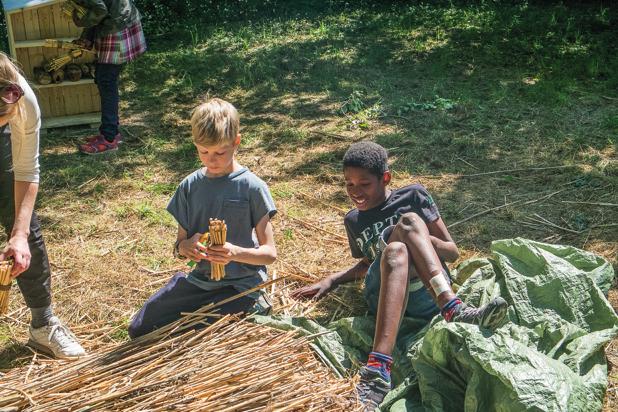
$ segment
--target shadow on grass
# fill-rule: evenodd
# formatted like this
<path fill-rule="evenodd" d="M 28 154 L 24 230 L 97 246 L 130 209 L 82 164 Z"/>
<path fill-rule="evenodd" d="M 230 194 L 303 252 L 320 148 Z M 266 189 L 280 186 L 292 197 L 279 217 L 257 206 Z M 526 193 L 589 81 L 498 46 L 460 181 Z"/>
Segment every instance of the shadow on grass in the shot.
<path fill-rule="evenodd" d="M 24 345 L 14 341 L 14 343 L 4 346 L 0 352 L 0 370 L 6 370 L 18 367 L 23 366 L 28 363 L 32 359 L 33 351 Z"/>
<path fill-rule="evenodd" d="M 614 136 L 618 133 L 618 58 L 608 47 L 618 35 L 618 10 L 604 6 L 602 2 L 517 4 L 457 1 L 408 4 L 384 1 L 338 9 L 318 5 L 310 12 L 305 1 L 297 13 L 291 5 L 282 16 L 215 26 L 187 25 L 194 30 L 178 31 L 152 41 L 150 52 L 126 68 L 122 99 L 131 103 L 125 114 L 138 119 L 141 126 L 128 126 L 135 134 L 115 157 L 85 158 L 68 152 L 45 155 L 45 196 L 54 197 L 57 188 L 77 187 L 102 174 L 116 178 L 128 175 L 140 165 L 151 164 L 166 168 L 179 181 L 198 165 L 188 137 L 190 111 L 206 94 L 230 99 L 240 109 L 243 134 L 250 137 L 252 147 L 274 154 L 298 151 L 301 161 L 289 166 L 285 173 L 314 175 L 320 183 L 337 183 L 340 159 L 351 140 L 337 145 L 309 133 L 307 129 L 323 127 L 349 128 L 351 122 L 336 111 L 354 90 L 362 92 L 364 108 L 379 104 L 379 113 L 365 134 L 391 150 L 393 169 L 416 174 L 467 173 L 523 166 L 556 165 L 580 162 L 595 167 L 599 160 L 597 153 L 615 150 Z M 456 215 L 473 198 L 479 209 L 493 206 L 507 196 L 562 184 L 579 177 L 578 171 L 531 177 L 508 175 L 481 182 L 460 180 L 436 193 Z M 329 143 L 329 152 L 305 155 L 305 149 Z M 464 234 L 474 239 L 491 237 L 474 231 Z M 605 180 L 615 186 L 615 173 Z"/>

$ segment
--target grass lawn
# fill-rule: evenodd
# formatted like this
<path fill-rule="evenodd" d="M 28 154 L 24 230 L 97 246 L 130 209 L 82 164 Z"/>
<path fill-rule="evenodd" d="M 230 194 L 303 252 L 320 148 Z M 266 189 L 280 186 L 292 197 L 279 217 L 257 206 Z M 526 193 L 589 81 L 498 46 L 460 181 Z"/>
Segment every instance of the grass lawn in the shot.
<path fill-rule="evenodd" d="M 618 35 L 618 10 L 593 1 L 569 6 L 558 2 L 531 2 L 520 5 L 500 5 L 495 2 L 384 3 L 333 8 L 325 2 L 300 2 L 297 10 L 291 5 L 282 16 L 217 25 L 188 24 L 186 29 L 148 37 L 150 51 L 123 71 L 121 94 L 122 129 L 126 142 L 118 153 L 89 158 L 76 153 L 75 146 L 90 130 L 76 128 L 53 131 L 42 138 L 42 178 L 38 204 L 54 273 L 55 311 L 72 326 L 88 348 L 126 339 L 125 325 L 135 309 L 184 264 L 171 257 L 177 225 L 164 208 L 182 178 L 200 166 L 190 139 L 189 112 L 208 95 L 233 101 L 241 115 L 242 146 L 239 160 L 268 182 L 280 212 L 274 222 L 279 257 L 270 272 L 316 278 L 352 264 L 341 219 L 349 207 L 342 181 L 340 159 L 351 142 L 371 138 L 390 150 L 395 187 L 421 181 L 432 193 L 465 259 L 487 254 L 491 240 L 518 237 L 571 245 L 597 253 L 616 264 L 618 252 L 618 162 L 615 143 L 618 132 L 618 58 L 614 49 Z M 0 370 L 29 363 L 32 353 L 23 347 L 29 315 L 15 287 L 9 316 L 0 326 Z M 287 301 L 285 292 L 301 282 L 277 286 L 276 308 L 293 313 L 308 312 L 323 320 L 364 312 L 357 285 L 342 288 L 313 308 Z M 618 406 L 618 340 L 607 348 L 611 369 L 606 411 Z M 609 293 L 614 309 L 618 308 L 618 290 Z"/>

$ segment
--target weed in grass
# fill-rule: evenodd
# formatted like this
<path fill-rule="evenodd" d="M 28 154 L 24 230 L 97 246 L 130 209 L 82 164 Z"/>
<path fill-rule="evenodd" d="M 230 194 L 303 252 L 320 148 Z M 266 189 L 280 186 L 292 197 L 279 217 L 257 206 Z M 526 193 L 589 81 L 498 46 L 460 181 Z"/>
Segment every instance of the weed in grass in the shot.
<path fill-rule="evenodd" d="M 292 229 L 288 228 L 287 228 L 283 230 L 283 235 L 284 239 L 289 240 L 291 241 L 295 239 L 294 233 Z"/>

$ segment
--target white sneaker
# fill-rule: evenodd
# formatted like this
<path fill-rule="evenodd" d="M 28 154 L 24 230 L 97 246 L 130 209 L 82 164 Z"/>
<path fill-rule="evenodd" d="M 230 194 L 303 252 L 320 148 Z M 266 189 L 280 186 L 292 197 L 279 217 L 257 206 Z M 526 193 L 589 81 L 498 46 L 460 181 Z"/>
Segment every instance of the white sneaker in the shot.
<path fill-rule="evenodd" d="M 29 338 L 28 345 L 36 349 L 47 353 L 61 359 L 74 359 L 85 355 L 86 353 L 82 346 L 78 343 L 77 339 L 73 334 L 57 317 L 54 316 L 49 320 L 48 325 L 38 328 L 34 328 L 30 325 L 29 334 Z"/>

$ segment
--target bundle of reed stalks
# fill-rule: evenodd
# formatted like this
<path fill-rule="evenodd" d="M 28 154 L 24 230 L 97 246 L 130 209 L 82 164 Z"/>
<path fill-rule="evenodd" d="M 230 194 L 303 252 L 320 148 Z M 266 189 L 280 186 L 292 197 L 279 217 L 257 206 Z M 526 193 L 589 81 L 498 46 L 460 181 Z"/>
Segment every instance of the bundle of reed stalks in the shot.
<path fill-rule="evenodd" d="M 224 220 L 212 219 L 212 217 L 209 221 L 209 229 L 210 245 L 223 245 L 226 243 L 227 227 Z M 216 263 L 211 263 L 211 278 L 216 281 L 222 280 L 225 276 L 225 265 Z"/>
<path fill-rule="evenodd" d="M 69 17 L 72 18 L 74 10 L 76 13 L 78 18 L 81 19 L 85 16 L 87 10 L 81 5 L 72 0 L 68 0 L 61 4 L 61 9 L 64 14 Z"/>
<path fill-rule="evenodd" d="M 0 386 L 0 410 L 41 411 L 49 412 L 72 411 L 162 411 L 177 410 L 229 412 L 236 411 L 359 411 L 359 406 L 355 394 L 353 380 L 336 378 L 310 348 L 310 337 L 299 337 L 293 332 L 284 332 L 226 316 L 204 329 L 171 334 L 203 317 L 205 313 L 191 315 L 172 325 L 122 345 L 111 351 L 100 353 L 74 363 L 44 363 L 9 372 Z"/>
<path fill-rule="evenodd" d="M 44 67 L 46 71 L 51 72 L 58 70 L 64 66 L 70 63 L 75 59 L 80 57 L 84 54 L 82 49 L 74 49 L 65 55 L 56 57 L 52 59 L 47 63 L 46 63 Z"/>
<path fill-rule="evenodd" d="M 13 267 L 13 259 L 8 259 L 10 260 L 0 261 L 0 315 L 6 314 L 9 304 L 9 294 L 11 286 L 12 281 L 11 274 Z"/>

